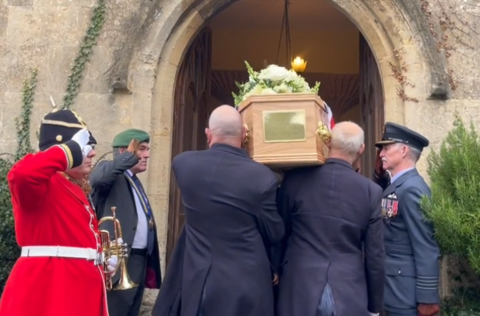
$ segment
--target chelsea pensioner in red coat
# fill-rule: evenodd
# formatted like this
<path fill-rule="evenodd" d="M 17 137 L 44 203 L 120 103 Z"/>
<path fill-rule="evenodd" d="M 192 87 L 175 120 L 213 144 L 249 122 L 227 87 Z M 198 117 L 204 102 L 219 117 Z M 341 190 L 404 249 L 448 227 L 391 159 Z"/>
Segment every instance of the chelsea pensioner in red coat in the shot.
<path fill-rule="evenodd" d="M 108 316 L 108 311 L 106 301 L 105 276 L 102 256 L 102 247 L 95 213 L 87 196 L 79 183 L 91 172 L 95 140 L 88 131 L 82 119 L 71 110 L 63 110 L 50 113 L 44 117 L 40 130 L 40 152 L 26 155 L 23 159 L 17 162 L 8 174 L 8 182 L 11 192 L 17 242 L 22 248 L 22 252 L 9 277 L 0 302 L 0 316 L 52 316 L 57 315 L 80 316 Z"/>

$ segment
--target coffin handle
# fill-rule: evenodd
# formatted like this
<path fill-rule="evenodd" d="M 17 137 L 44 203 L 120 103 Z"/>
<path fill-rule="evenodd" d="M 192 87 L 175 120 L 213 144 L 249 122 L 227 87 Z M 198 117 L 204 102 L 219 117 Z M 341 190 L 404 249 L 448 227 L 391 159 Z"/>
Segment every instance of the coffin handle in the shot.
<path fill-rule="evenodd" d="M 243 142 L 245 143 L 243 144 L 247 144 L 249 140 L 250 135 L 250 131 L 247 124 L 245 123 L 244 122 L 244 127 L 246 132 L 245 133 L 245 138 Z"/>
<path fill-rule="evenodd" d="M 320 121 L 318 124 L 318 127 L 316 133 L 325 144 L 330 142 L 331 138 L 331 133 L 329 129 L 324 123 Z"/>

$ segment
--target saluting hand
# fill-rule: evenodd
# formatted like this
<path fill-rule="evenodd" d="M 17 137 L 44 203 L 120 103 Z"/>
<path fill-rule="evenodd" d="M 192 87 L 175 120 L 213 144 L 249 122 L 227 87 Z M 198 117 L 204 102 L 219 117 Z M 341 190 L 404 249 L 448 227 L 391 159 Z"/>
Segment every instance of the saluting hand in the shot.
<path fill-rule="evenodd" d="M 139 142 L 137 139 L 132 139 L 127 148 L 127 151 L 135 155 L 136 155 L 137 152 L 139 148 L 140 143 Z"/>
<path fill-rule="evenodd" d="M 93 149 L 92 146 L 88 145 L 88 143 L 90 139 L 90 132 L 86 129 L 81 129 L 81 130 L 74 134 L 72 138 L 72 140 L 76 142 L 80 147 L 82 151 L 83 158 L 87 157 L 91 150 Z"/>
<path fill-rule="evenodd" d="M 440 308 L 438 304 L 418 304 L 417 310 L 419 316 L 433 316 L 440 312 Z"/>

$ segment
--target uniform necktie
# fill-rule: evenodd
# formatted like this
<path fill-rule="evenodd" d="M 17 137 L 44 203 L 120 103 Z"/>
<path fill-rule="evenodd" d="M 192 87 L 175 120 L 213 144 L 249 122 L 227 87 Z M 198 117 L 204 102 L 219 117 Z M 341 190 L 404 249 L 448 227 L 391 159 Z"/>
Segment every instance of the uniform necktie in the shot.
<path fill-rule="evenodd" d="M 140 181 L 136 175 L 132 175 L 132 179 L 136 186 L 140 194 L 139 198 L 143 200 L 144 202 L 143 204 L 147 209 L 144 210 L 145 215 L 148 222 L 148 229 L 147 248 L 148 254 L 152 254 L 154 246 L 155 231 L 154 230 L 152 226 L 151 228 L 151 223 L 153 223 L 152 211 L 147 197 L 143 187 Z"/>

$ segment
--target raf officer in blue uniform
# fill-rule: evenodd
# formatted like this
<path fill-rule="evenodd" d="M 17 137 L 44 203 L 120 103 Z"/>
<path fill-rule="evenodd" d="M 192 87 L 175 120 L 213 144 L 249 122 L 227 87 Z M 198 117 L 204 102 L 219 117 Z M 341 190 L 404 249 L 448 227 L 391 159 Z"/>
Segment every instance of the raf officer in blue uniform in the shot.
<path fill-rule="evenodd" d="M 384 188 L 382 203 L 382 211 L 384 219 L 384 234 L 386 257 L 385 269 L 386 275 L 384 298 L 384 309 L 387 316 L 432 316 L 439 313 L 439 294 L 438 290 L 439 272 L 439 248 L 434 238 L 434 230 L 432 225 L 423 218 L 420 208 L 421 196 L 430 196 L 430 189 L 416 168 L 416 164 L 420 157 L 423 149 L 429 145 L 429 140 L 417 133 L 403 126 L 390 122 L 386 123 L 382 140 L 376 143 L 378 150 L 376 167 L 374 173 L 374 180 Z"/>

